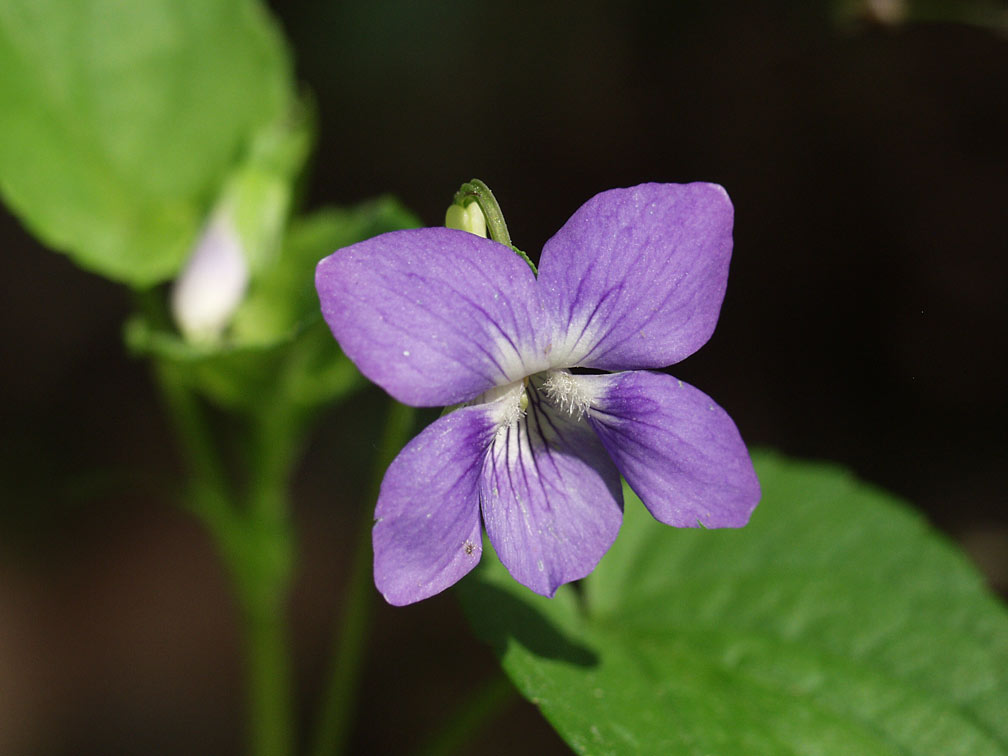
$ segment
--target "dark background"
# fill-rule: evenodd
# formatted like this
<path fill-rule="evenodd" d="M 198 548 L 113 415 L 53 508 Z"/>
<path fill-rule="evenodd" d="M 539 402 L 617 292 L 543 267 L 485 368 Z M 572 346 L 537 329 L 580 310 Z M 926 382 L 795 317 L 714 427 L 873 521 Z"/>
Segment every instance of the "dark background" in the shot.
<path fill-rule="evenodd" d="M 1008 41 L 990 31 L 968 26 L 840 24 L 818 3 L 501 3 L 376 0 L 327 4 L 277 1 L 273 7 L 294 49 L 299 77 L 316 96 L 322 128 L 306 199 L 309 208 L 391 192 L 436 226 L 459 183 L 477 176 L 494 188 L 517 246 L 534 253 L 580 204 L 600 190 L 648 181 L 715 181 L 726 186 L 736 206 L 735 253 L 720 324 L 709 345 L 672 371 L 712 395 L 734 418 L 747 441 L 801 457 L 833 460 L 914 503 L 933 523 L 966 547 L 997 591 L 1008 592 L 1008 413 L 1004 396 L 1008 381 Z M 5 210 L 0 212 L 0 378 L 0 753 L 238 753 L 241 748 L 241 671 L 229 588 L 206 538 L 169 497 L 181 470 L 144 365 L 126 356 L 119 333 L 131 304 L 126 292 L 40 247 Z M 491 653 L 471 638 L 451 593 L 403 610 L 379 606 L 352 753 L 406 753 L 495 673 Z M 374 389 L 324 417 L 294 486 L 303 557 L 293 603 L 300 695 L 306 720 L 319 690 L 348 559 L 353 521 L 371 503 L 359 501 L 382 397 Z M 485 754 L 566 752 L 530 705 L 516 702 L 470 746 Z"/>

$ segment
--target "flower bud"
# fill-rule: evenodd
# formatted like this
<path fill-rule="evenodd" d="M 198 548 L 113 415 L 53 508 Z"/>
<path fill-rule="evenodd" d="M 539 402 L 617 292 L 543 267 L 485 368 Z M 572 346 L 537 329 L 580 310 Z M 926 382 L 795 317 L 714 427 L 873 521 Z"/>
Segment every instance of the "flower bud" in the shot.
<path fill-rule="evenodd" d="M 451 205 L 446 212 L 445 221 L 445 227 L 466 231 L 482 237 L 487 237 L 487 227 L 484 215 L 477 202 L 472 202 L 464 208 L 457 204 Z"/>
<path fill-rule="evenodd" d="M 175 283 L 171 297 L 171 310 L 177 325 L 188 340 L 199 342 L 214 342 L 219 340 L 243 298 L 249 281 L 249 269 L 240 238 L 230 213 L 218 209 L 211 217 L 198 240 L 182 273 Z"/>

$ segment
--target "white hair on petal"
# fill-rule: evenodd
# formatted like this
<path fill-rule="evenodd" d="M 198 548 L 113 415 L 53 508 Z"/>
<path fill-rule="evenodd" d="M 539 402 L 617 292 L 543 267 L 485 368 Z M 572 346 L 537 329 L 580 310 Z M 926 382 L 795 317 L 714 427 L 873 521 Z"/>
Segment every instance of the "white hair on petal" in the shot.
<path fill-rule="evenodd" d="M 547 396 L 554 405 L 576 419 L 580 419 L 588 409 L 594 397 L 594 393 L 588 390 L 584 382 L 579 380 L 578 377 L 565 370 L 550 370 L 542 386 Z"/>
<path fill-rule="evenodd" d="M 520 391 L 517 395 L 509 396 L 505 402 L 501 415 L 501 423 L 502 427 L 509 427 L 517 422 L 521 417 L 525 416 L 528 400 L 524 385 L 522 385 Z"/>
<path fill-rule="evenodd" d="M 477 397 L 467 404 L 474 405 L 489 404 L 494 406 L 494 418 L 500 428 L 510 427 L 526 414 L 528 399 L 524 380 L 491 389 Z"/>

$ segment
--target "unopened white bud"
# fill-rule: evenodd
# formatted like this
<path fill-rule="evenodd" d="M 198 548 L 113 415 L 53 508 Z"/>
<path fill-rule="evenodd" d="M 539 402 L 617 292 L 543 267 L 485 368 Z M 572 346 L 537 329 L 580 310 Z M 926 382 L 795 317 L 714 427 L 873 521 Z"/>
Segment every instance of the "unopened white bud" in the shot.
<path fill-rule="evenodd" d="M 211 342 L 219 339 L 243 299 L 249 280 L 249 269 L 240 238 L 229 213 L 215 212 L 205 227 L 184 269 L 174 285 L 171 300 L 172 313 L 180 330 L 190 341 Z"/>

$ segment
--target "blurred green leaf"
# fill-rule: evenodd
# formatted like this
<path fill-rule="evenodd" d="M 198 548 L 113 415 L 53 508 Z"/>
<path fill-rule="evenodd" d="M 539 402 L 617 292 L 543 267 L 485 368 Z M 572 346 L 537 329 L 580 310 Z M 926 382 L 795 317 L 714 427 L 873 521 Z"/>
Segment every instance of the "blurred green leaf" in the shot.
<path fill-rule="evenodd" d="M 291 64 L 279 32 L 259 3 L 251 0 L 3 0 L 0 9 L 0 192 L 29 228 L 47 244 L 68 254 L 82 267 L 129 284 L 148 285 L 173 275 L 186 257 L 223 179 L 261 128 L 282 117 L 292 98 Z"/>
<path fill-rule="evenodd" d="M 563 587 L 553 601 L 537 596 L 513 581 L 491 552 L 484 552 L 485 565 L 459 586 L 463 604 L 478 634 L 492 644 L 519 690 L 537 705 L 576 752 L 596 754 L 931 754 L 943 756 L 1008 754 L 1008 615 L 967 560 L 903 504 L 836 468 L 761 454 L 756 460 L 764 495 L 749 527 L 733 531 L 676 530 L 656 523 L 627 488 L 626 520 L 617 542 L 581 588 Z"/>
<path fill-rule="evenodd" d="M 135 353 L 154 357 L 172 366 L 188 386 L 220 405 L 235 409 L 255 409 L 267 401 L 284 402 L 304 410 L 335 400 L 364 384 L 354 365 L 344 356 L 323 321 L 314 284 L 314 271 L 319 260 L 337 249 L 384 232 L 418 226 L 417 218 L 393 198 L 383 197 L 348 208 L 328 208 L 291 222 L 278 259 L 254 279 L 249 294 L 235 315 L 231 330 L 222 342 L 203 343 L 186 340 L 161 317 L 150 314 L 136 316 L 126 324 L 125 341 Z"/>

